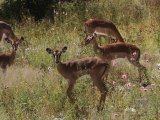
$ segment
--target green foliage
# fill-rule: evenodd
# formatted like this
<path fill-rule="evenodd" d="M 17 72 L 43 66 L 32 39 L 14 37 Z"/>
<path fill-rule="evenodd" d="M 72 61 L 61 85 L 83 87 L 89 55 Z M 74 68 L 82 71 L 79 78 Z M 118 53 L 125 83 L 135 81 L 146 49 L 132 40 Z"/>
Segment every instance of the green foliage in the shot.
<path fill-rule="evenodd" d="M 35 21 L 38 21 L 44 18 L 48 12 L 48 15 L 51 15 L 51 11 L 53 11 L 52 5 L 55 5 L 57 2 L 53 0 L 7 0 L 3 2 L 1 6 L 2 6 L 1 12 L 1 16 L 7 19 L 14 19 L 19 21 L 23 21 L 21 20 L 25 17 L 28 17 L 29 15 L 33 16 Z M 51 19 L 54 19 L 54 16 L 49 16 L 53 18 Z M 49 12 L 50 10 L 50 14 Z"/>

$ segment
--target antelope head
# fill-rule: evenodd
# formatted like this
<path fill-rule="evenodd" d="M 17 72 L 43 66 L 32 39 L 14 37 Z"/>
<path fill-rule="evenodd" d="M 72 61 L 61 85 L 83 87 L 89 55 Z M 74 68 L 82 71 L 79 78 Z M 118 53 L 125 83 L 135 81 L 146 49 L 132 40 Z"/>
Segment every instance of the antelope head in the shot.
<path fill-rule="evenodd" d="M 50 48 L 46 48 L 46 50 L 50 55 L 51 53 L 54 58 L 56 64 L 60 63 L 61 61 L 60 57 L 61 59 L 61 54 L 66 52 L 67 48 L 68 47 L 63 47 L 62 50 L 54 50 Z"/>
<path fill-rule="evenodd" d="M 22 43 L 24 40 L 24 38 L 22 37 L 16 41 L 11 40 L 9 39 L 5 39 L 6 41 L 12 45 L 12 49 L 13 51 L 17 51 L 18 47 L 18 45 Z"/>
<path fill-rule="evenodd" d="M 96 32 L 95 34 L 94 32 L 93 35 L 87 35 L 86 39 L 85 40 L 85 45 L 87 45 L 93 41 L 97 36 Z"/>

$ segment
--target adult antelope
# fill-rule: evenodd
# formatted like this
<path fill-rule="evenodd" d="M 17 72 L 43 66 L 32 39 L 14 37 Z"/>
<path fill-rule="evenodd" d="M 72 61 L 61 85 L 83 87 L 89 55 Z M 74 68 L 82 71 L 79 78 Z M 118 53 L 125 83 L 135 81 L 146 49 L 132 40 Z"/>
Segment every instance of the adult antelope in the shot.
<path fill-rule="evenodd" d="M 103 79 L 107 77 L 108 75 L 109 64 L 108 64 L 104 61 L 101 59 L 97 57 L 88 57 L 76 60 L 71 60 L 64 63 L 62 63 L 60 58 L 62 53 L 66 52 L 67 48 L 68 47 L 63 47 L 62 50 L 54 50 L 50 48 L 46 48 L 46 51 L 50 54 L 52 54 L 55 60 L 55 64 L 56 62 L 58 72 L 66 79 L 68 80 L 68 85 L 67 94 L 71 103 L 74 103 L 75 100 L 72 94 L 72 92 L 74 85 L 75 84 L 77 79 L 82 76 L 88 74 L 90 75 L 93 81 L 94 85 L 96 85 L 99 90 L 101 94 L 100 101 L 99 103 L 98 110 L 102 110 L 105 102 L 106 97 L 108 90 L 105 85 Z"/>
<path fill-rule="evenodd" d="M 147 83 L 145 84 L 141 84 L 144 86 L 148 85 L 150 83 L 148 78 L 146 66 L 145 68 L 144 66 L 140 64 L 139 59 L 140 61 L 140 50 L 137 46 L 130 44 L 122 42 L 119 42 L 110 44 L 103 46 L 99 46 L 96 40 L 96 35 L 97 37 L 96 33 L 92 33 L 94 34 L 92 36 L 88 36 L 88 37 L 85 41 L 85 45 L 90 44 L 88 43 L 92 43 L 93 44 L 93 48 L 95 52 L 99 52 L 100 57 L 110 63 L 112 59 L 113 60 L 119 58 L 127 58 L 129 62 L 138 68 L 140 80 L 139 82 L 141 83 L 142 81 L 142 70 L 143 72 L 144 73 L 147 80 Z"/>
<path fill-rule="evenodd" d="M 15 41 L 8 39 L 7 38 L 7 42 L 11 44 L 12 45 L 12 49 L 11 53 L 1 54 L 0 55 L 0 67 L 2 68 L 3 72 L 4 74 L 7 68 L 7 66 L 9 66 L 13 64 L 15 59 L 17 48 L 18 50 L 18 45 L 25 40 L 24 39 L 22 36 L 19 40 Z"/>
<path fill-rule="evenodd" d="M 98 35 L 102 36 L 106 38 L 110 38 L 108 39 L 112 42 L 116 42 L 111 40 L 121 41 L 119 42 L 124 42 L 124 41 L 121 35 L 115 25 L 110 21 L 108 21 L 100 19 L 90 19 L 88 20 L 84 23 L 85 31 L 83 31 L 87 34 L 86 35 L 85 39 L 87 39 L 87 35 L 93 35 L 91 34 L 96 33 Z"/>
<path fill-rule="evenodd" d="M 17 41 L 18 39 L 15 35 L 10 25 L 7 23 L 3 21 L 0 21 L 0 42 L 2 38 L 4 39 L 8 39 L 12 40 Z"/>

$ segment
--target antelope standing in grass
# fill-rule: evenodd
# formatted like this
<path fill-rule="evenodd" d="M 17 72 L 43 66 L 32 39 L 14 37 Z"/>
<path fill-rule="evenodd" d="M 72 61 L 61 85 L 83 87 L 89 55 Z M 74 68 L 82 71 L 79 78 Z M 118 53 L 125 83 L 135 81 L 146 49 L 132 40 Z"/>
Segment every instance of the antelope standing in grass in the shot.
<path fill-rule="evenodd" d="M 138 68 L 140 81 L 139 81 L 141 84 L 142 80 L 142 72 L 144 73 L 147 80 L 147 83 L 142 85 L 145 86 L 149 84 L 150 84 L 149 79 L 147 73 L 147 68 L 140 64 L 139 59 L 140 61 L 140 50 L 137 46 L 130 44 L 122 42 L 119 42 L 106 45 L 102 46 L 99 46 L 96 40 L 96 35 L 97 37 L 96 33 L 93 33 L 93 35 L 87 37 L 85 41 L 85 45 L 90 44 L 88 43 L 92 43 L 93 45 L 93 49 L 95 52 L 99 52 L 100 57 L 104 60 L 105 60 L 110 63 L 112 59 L 113 60 L 119 58 L 127 58 L 129 62 Z"/>
<path fill-rule="evenodd" d="M 115 42 L 115 40 L 117 41 L 124 42 L 124 41 L 121 35 L 115 25 L 110 21 L 108 21 L 100 19 L 91 19 L 87 20 L 84 24 L 85 30 L 84 32 L 86 33 L 86 35 L 85 39 L 87 39 L 87 35 L 93 35 L 91 34 L 96 33 L 98 35 L 102 36 L 106 38 L 109 38 L 110 42 Z"/>
<path fill-rule="evenodd" d="M 4 74 L 6 72 L 7 66 L 9 66 L 13 64 L 15 59 L 17 48 L 18 50 L 18 45 L 25 40 L 24 39 L 22 36 L 19 40 L 15 41 L 8 39 L 6 39 L 8 43 L 10 43 L 12 45 L 12 49 L 11 53 L 0 54 L 0 66 L 2 69 Z"/>
<path fill-rule="evenodd" d="M 82 76 L 87 74 L 90 75 L 94 84 L 99 90 L 101 94 L 100 100 L 98 108 L 98 110 L 102 110 L 105 102 L 106 97 L 108 90 L 105 85 L 104 82 L 104 78 L 107 78 L 108 74 L 109 66 L 106 62 L 101 59 L 97 57 L 88 57 L 76 60 L 72 60 L 62 63 L 60 57 L 61 59 L 61 54 L 65 52 L 67 49 L 67 47 L 65 47 L 61 49 L 63 50 L 54 50 L 50 48 L 46 48 L 46 50 L 50 55 L 51 53 L 53 57 L 57 66 L 56 66 L 58 71 L 64 78 L 68 80 L 68 84 L 67 95 L 68 96 L 71 103 L 74 103 L 75 100 L 72 94 L 72 91 L 77 79 Z"/>

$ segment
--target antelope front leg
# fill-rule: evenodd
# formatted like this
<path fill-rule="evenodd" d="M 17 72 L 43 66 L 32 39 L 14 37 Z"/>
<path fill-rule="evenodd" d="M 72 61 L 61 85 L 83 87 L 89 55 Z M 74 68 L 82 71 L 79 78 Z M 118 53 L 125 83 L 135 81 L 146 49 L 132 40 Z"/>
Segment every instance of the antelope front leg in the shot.
<path fill-rule="evenodd" d="M 6 65 L 2 65 L 2 70 L 3 74 L 5 74 L 7 69 L 7 66 Z"/>
<path fill-rule="evenodd" d="M 94 81 L 95 84 L 100 91 L 101 95 L 98 107 L 97 108 L 98 112 L 99 111 L 103 110 L 106 98 L 107 93 L 108 91 L 104 83 L 105 82 L 101 80 L 98 80 Z"/>
<path fill-rule="evenodd" d="M 132 61 L 128 59 L 130 63 L 131 63 L 138 68 L 139 76 L 140 81 L 139 81 L 142 86 L 145 87 L 150 84 L 150 82 L 148 76 L 146 67 L 145 67 L 138 62 L 140 61 Z M 147 79 L 147 82 L 145 83 L 141 83 L 143 82 L 142 77 L 142 71 L 143 73 L 144 74 L 146 79 Z"/>
<path fill-rule="evenodd" d="M 145 87 L 149 85 L 150 85 L 150 83 L 147 71 L 146 66 L 145 68 L 142 64 L 139 69 L 138 67 L 139 71 L 139 74 L 141 74 L 140 77 L 142 77 L 142 73 L 140 72 L 143 72 L 143 74 L 145 77 L 147 81 L 142 84 L 143 87 Z M 142 83 L 142 80 L 141 81 Z"/>
<path fill-rule="evenodd" d="M 140 68 L 138 68 L 139 78 L 139 82 L 141 85 L 142 81 L 142 72 Z"/>
<path fill-rule="evenodd" d="M 74 104 L 75 103 L 75 99 L 74 99 L 72 91 L 74 87 L 75 82 L 76 81 L 72 79 L 68 81 L 68 85 L 67 94 L 69 98 L 70 102 Z"/>
<path fill-rule="evenodd" d="M 137 64 L 139 73 L 140 81 L 141 84 L 142 82 L 142 86 L 145 87 L 150 84 L 150 83 L 147 71 L 146 67 L 145 67 L 138 62 L 135 64 Z M 144 76 L 146 79 L 145 83 L 143 79 L 142 81 L 142 77 L 144 80 Z M 142 75 L 143 72 L 143 76 Z"/>

